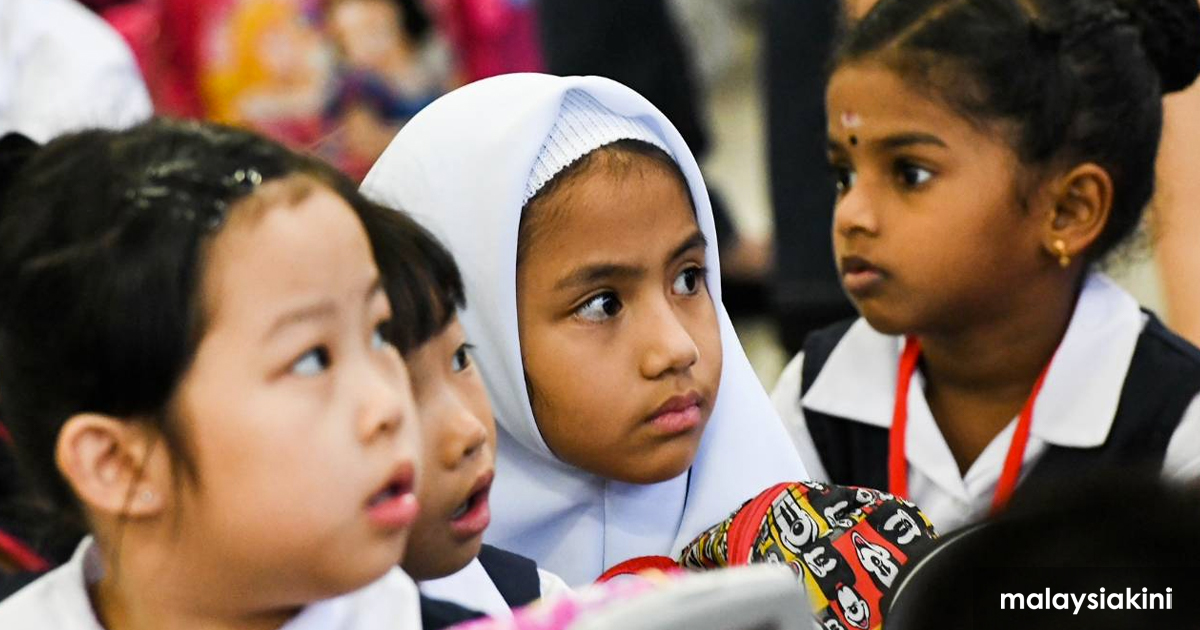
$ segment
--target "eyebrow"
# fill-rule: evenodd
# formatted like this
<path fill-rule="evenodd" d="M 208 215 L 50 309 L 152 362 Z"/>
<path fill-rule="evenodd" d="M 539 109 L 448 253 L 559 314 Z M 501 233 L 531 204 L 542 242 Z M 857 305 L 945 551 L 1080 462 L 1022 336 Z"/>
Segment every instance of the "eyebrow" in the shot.
<path fill-rule="evenodd" d="M 578 268 L 559 280 L 554 286 L 553 290 L 558 291 L 597 283 L 608 280 L 635 280 L 644 276 L 647 272 L 642 268 L 630 265 L 624 265 L 613 263 L 599 263 Z M 707 240 L 701 232 L 697 230 L 690 235 L 678 246 L 671 253 L 668 260 L 674 260 L 691 250 L 698 247 L 707 247 Z"/>
<path fill-rule="evenodd" d="M 687 252 L 695 248 L 699 248 L 706 249 L 708 244 L 706 239 L 702 232 L 697 230 L 688 237 L 673 251 L 668 260 L 674 260 L 680 257 Z"/>
<path fill-rule="evenodd" d="M 334 300 L 323 299 L 301 307 L 288 311 L 281 315 L 273 322 L 264 335 L 264 339 L 270 339 L 284 329 L 298 324 L 323 320 L 333 318 L 337 311 L 337 305 Z M 364 293 L 364 302 L 368 302 L 383 290 L 383 277 L 377 274 Z"/>
<path fill-rule="evenodd" d="M 930 145 L 948 149 L 948 144 L 935 135 L 919 132 L 909 132 L 895 135 L 872 141 L 870 143 L 882 149 L 893 150 L 915 145 Z M 827 148 L 831 151 L 846 151 L 844 144 L 837 139 L 830 137 L 827 142 Z"/>

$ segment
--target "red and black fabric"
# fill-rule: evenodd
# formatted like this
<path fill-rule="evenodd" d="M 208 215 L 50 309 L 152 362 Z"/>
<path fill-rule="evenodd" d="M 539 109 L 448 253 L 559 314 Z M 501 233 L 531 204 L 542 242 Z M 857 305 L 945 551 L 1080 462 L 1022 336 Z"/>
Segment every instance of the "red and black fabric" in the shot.
<path fill-rule="evenodd" d="M 901 569 L 933 548 L 936 534 L 931 524 L 915 505 L 884 492 L 860 487 L 827 485 L 814 482 L 791 482 L 774 485 L 741 506 L 727 519 L 704 532 L 684 548 L 676 564 L 684 569 L 703 570 L 757 563 L 777 563 L 791 567 L 808 594 L 817 623 L 829 630 L 876 630 L 883 622 L 882 603 L 896 584 Z M 607 571 L 602 580 L 676 562 L 666 558 L 653 557 L 632 559 Z"/>

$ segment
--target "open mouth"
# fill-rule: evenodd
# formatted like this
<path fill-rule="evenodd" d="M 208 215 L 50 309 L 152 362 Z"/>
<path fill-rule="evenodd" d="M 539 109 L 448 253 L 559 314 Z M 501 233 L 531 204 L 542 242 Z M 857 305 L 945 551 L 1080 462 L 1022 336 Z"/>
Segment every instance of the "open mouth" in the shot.
<path fill-rule="evenodd" d="M 374 508 L 393 500 L 400 498 L 410 490 L 399 482 L 391 482 L 380 491 L 371 497 L 368 503 L 368 508 Z"/>
<path fill-rule="evenodd" d="M 376 524 L 385 528 L 406 528 L 415 521 L 419 506 L 413 490 L 414 482 L 414 469 L 411 463 L 405 463 L 399 467 L 384 486 L 368 498 L 366 506 L 369 518 Z"/>
<path fill-rule="evenodd" d="M 467 498 L 450 516 L 450 525 L 452 530 L 461 537 L 472 537 L 482 533 L 490 523 L 489 495 L 494 474 L 489 471 L 480 477 L 476 482 Z"/>
<path fill-rule="evenodd" d="M 466 502 L 460 505 L 458 509 L 451 515 L 451 520 L 457 521 L 468 514 L 470 510 L 478 506 L 481 501 L 485 500 L 486 491 L 480 491 L 471 495 Z"/>

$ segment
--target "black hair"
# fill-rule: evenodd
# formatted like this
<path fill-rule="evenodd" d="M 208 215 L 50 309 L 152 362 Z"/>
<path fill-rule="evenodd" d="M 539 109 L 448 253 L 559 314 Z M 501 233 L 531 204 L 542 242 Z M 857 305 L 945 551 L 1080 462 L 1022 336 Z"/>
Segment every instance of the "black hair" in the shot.
<path fill-rule="evenodd" d="M 881 62 L 913 85 L 982 127 L 1011 129 L 1009 141 L 1023 163 L 1036 168 L 1094 162 L 1106 170 L 1114 182 L 1114 198 L 1110 220 L 1086 255 L 1091 262 L 1101 258 L 1134 233 L 1154 189 L 1155 162 L 1162 124 L 1162 95 L 1187 88 L 1200 72 L 1200 7 L 1195 0 L 880 0 L 847 35 L 835 60 L 835 67 L 862 61 Z"/>
<path fill-rule="evenodd" d="M 367 203 L 359 214 L 365 228 L 384 282 L 384 288 L 390 303 L 393 316 L 388 330 L 389 340 L 405 357 L 445 329 L 460 308 L 465 307 L 465 293 L 460 272 L 451 254 L 433 235 L 406 214 L 374 203 Z"/>
<path fill-rule="evenodd" d="M 929 554 L 906 565 L 886 603 L 885 626 L 891 630 L 930 630 L 944 628 L 996 628 L 1113 630 L 1143 626 L 1150 614 L 1158 625 L 1193 626 L 1200 604 L 1194 593 L 1200 578 L 1195 569 L 1200 566 L 1200 486 L 1167 485 L 1156 471 L 1126 468 L 1060 479 L 1016 495 L 1010 507 L 998 517 L 944 536 Z M 1070 610 L 1001 610 L 1001 594 L 1058 593 L 1090 594 L 1111 593 L 1140 592 L 1143 588 L 1160 594 L 1173 585 L 1173 610 L 1136 611 L 1082 608 L 1076 615 Z"/>
<path fill-rule="evenodd" d="M 169 406 L 204 333 L 205 315 L 199 289 L 207 245 L 222 228 L 229 212 L 253 197 L 259 183 L 296 179 L 298 196 L 317 184 L 328 187 L 357 209 L 364 201 L 350 181 L 325 165 L 247 131 L 212 124 L 155 119 L 125 131 L 87 130 L 58 138 L 34 153 L 13 175 L 9 189 L 0 191 L 0 414 L 11 433 L 21 467 L 51 510 L 78 528 L 86 525 L 77 500 L 55 466 L 56 439 L 64 423 L 76 413 L 95 412 L 146 424 L 161 435 L 176 464 L 194 477 L 183 435 Z"/>
<path fill-rule="evenodd" d="M 519 266 L 524 258 L 537 227 L 545 221 L 544 202 L 566 188 L 579 177 L 599 165 L 618 175 L 623 175 L 636 166 L 635 160 L 640 159 L 662 168 L 681 186 L 694 213 L 695 205 L 686 177 L 677 162 L 663 149 L 646 141 L 631 139 L 623 139 L 605 145 L 586 154 L 559 171 L 530 198 L 523 207 L 519 223 L 517 261 Z"/>

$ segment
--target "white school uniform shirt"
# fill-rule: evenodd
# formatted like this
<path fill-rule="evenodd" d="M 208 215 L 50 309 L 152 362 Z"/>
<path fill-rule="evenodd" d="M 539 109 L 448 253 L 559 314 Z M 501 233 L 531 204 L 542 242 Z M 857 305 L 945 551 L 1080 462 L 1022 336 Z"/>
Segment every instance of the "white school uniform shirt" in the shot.
<path fill-rule="evenodd" d="M 1021 475 L 1027 474 L 1049 445 L 1071 448 L 1092 448 L 1106 443 L 1134 350 L 1147 319 L 1132 296 L 1100 273 L 1088 277 L 1065 335 L 1051 365 L 1036 403 Z M 829 481 L 805 421 L 803 408 L 883 428 L 891 428 L 899 361 L 905 339 L 877 333 L 860 317 L 840 340 L 801 402 L 802 352 L 785 368 L 771 397 L 815 480 Z M 906 450 L 910 499 L 917 504 L 940 532 L 947 532 L 987 516 L 1015 428 L 1017 417 L 995 436 L 963 476 L 933 417 L 925 397 L 923 377 L 918 369 L 909 390 Z M 1200 395 L 1190 403 L 1167 448 L 1163 469 L 1163 475 L 1180 480 L 1200 475 Z"/>
<path fill-rule="evenodd" d="M 494 618 L 512 618 L 512 611 L 477 557 L 464 568 L 453 574 L 439 579 L 422 581 L 417 584 L 421 593 L 430 598 L 447 601 Z M 538 567 L 541 598 L 551 597 L 571 590 L 561 578 Z"/>
<path fill-rule="evenodd" d="M 380 203 L 406 212 L 440 239 L 454 256 L 462 272 L 467 304 L 459 316 L 492 401 L 497 423 L 496 477 L 492 490 L 493 521 L 484 536 L 486 543 L 526 556 L 574 586 L 589 583 L 607 569 L 629 558 L 648 555 L 677 556 L 686 544 L 761 491 L 778 482 L 807 479 L 806 470 L 743 351 L 722 303 L 717 242 L 710 202 L 697 162 L 673 124 L 645 98 L 615 81 L 598 77 L 559 77 L 537 74 L 508 74 L 479 81 L 453 91 L 428 106 L 403 127 L 364 180 L 362 191 Z M 695 206 L 697 223 L 707 242 L 707 284 L 716 309 L 723 353 L 719 392 L 691 469 L 673 479 L 643 486 L 604 479 L 558 460 L 539 432 L 528 398 L 519 343 L 516 301 L 516 252 L 521 210 L 538 158 L 561 117 L 570 92 L 578 91 L 616 116 L 635 119 L 669 150 L 685 177 Z M 579 367 L 578 379 L 590 378 L 586 364 Z"/>
<path fill-rule="evenodd" d="M 41 144 L 65 132 L 93 127 L 124 128 L 148 118 L 154 110 L 138 66 L 129 48 L 121 36 L 102 19 L 74 0 L 0 0 L 0 135 L 16 130 Z"/>
<path fill-rule="evenodd" d="M 87 537 L 81 543 L 69 562 L 48 573 L 0 603 L 0 628 L 7 630 L 105 630 L 97 618 L 89 598 L 89 587 L 102 577 L 103 571 L 98 550 L 91 537 Z M 279 630 L 419 630 L 421 626 L 419 595 L 414 582 L 398 568 L 392 568 L 384 576 L 360 589 L 344 595 L 311 604 L 283 626 Z"/>

